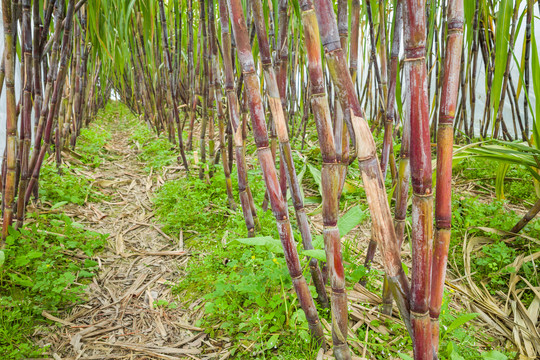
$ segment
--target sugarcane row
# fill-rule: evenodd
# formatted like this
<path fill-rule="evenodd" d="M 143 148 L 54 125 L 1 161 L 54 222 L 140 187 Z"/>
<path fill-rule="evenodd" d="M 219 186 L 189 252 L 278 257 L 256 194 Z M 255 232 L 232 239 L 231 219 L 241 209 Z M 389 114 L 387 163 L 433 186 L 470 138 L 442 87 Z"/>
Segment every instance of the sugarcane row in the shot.
<path fill-rule="evenodd" d="M 494 10 L 475 4 L 470 47 L 463 40 L 464 16 L 463 0 L 446 0 L 440 17 L 430 14 L 432 1 L 396 0 L 394 5 L 366 0 L 366 20 L 359 1 L 337 0 L 337 15 L 331 0 L 298 0 L 298 10 L 286 0 L 250 0 L 247 7 L 239 0 L 136 1 L 129 5 L 109 4 L 124 17 L 117 36 L 101 37 L 94 24 L 86 23 L 89 12 L 99 25 L 96 4 L 73 0 L 2 0 L 5 48 L 0 69 L 1 90 L 6 94 L 6 144 L 2 165 L 2 247 L 11 227 L 23 227 L 26 207 L 38 194 L 40 172 L 47 155 L 52 154 L 61 173 L 63 151 L 75 151 L 79 132 L 115 94 L 158 135 L 163 134 L 178 150 L 178 160 L 188 175 L 210 182 L 221 161 L 230 209 L 238 209 L 232 186 L 236 186 L 248 237 L 253 237 L 261 228 L 248 177 L 247 141 L 254 140 L 266 190 L 263 212 L 269 205 L 275 219 L 292 283 L 314 339 L 322 348 L 332 346 L 336 359 L 352 359 L 348 343 L 348 314 L 344 269 L 338 224 L 340 200 L 350 162 L 358 161 L 371 215 L 371 240 L 366 251 L 365 266 L 369 271 L 376 252 L 380 251 L 385 273 L 382 313 L 391 314 L 394 301 L 413 340 L 414 359 L 436 359 L 439 341 L 439 322 L 451 229 L 451 172 L 454 135 L 487 137 L 489 131 L 507 140 L 529 140 L 529 106 L 526 99 L 521 105 L 509 67 L 515 36 L 518 11 L 511 13 L 508 57 L 499 94 L 491 94 L 495 68 L 495 40 L 486 12 Z M 313 250 L 312 236 L 293 157 L 293 146 L 300 140 L 304 149 L 309 121 L 315 124 L 322 162 L 321 173 L 323 236 L 327 262 L 309 258 L 309 271 L 318 296 L 315 300 L 309 291 L 294 237 L 286 195 L 290 194 L 303 248 Z M 405 276 L 400 255 L 404 238 L 409 190 L 412 187 L 411 278 Z M 480 123 L 475 122 L 477 72 L 480 54 L 487 73 L 487 97 Z M 531 26 L 533 1 L 527 2 L 523 87 L 528 93 Z M 330 344 L 325 337 L 315 302 L 332 312 L 332 336 Z M 384 184 L 388 172 L 394 185 L 395 209 L 392 213 Z M 359 60 L 361 31 L 367 27 L 367 64 Z M 436 142 L 436 189 L 432 187 L 431 142 Z M 20 62 L 20 97 L 15 94 L 15 63 Z M 372 133 L 382 131 L 383 135 L 380 160 Z M 512 105 L 512 124 L 502 116 L 505 101 Z M 198 152 L 197 175 L 185 153 Z M 398 83 L 404 99 L 402 112 L 397 111 Z M 392 143 L 400 136 L 401 150 L 396 159 Z M 127 51 L 118 56 L 113 46 L 121 41 Z M 433 110 L 430 105 L 432 82 L 436 80 Z M 378 4 L 378 20 L 371 15 Z M 231 179 L 235 162 L 237 179 Z M 16 55 L 17 43 L 23 55 Z"/>

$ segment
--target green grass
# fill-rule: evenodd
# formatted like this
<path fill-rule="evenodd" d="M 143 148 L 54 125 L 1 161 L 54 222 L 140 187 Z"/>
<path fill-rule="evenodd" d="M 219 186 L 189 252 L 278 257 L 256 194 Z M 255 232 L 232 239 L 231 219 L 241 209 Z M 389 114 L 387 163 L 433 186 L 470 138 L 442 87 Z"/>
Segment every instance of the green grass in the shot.
<path fill-rule="evenodd" d="M 453 169 L 454 176 L 458 176 L 459 180 L 470 181 L 474 183 L 477 190 L 484 192 L 491 192 L 495 193 L 495 180 L 498 166 L 498 162 L 471 156 L 460 160 L 455 165 Z M 506 176 L 506 180 L 504 184 L 504 190 L 505 198 L 512 203 L 521 204 L 525 201 L 532 203 L 536 202 L 536 195 L 532 175 L 521 166 L 511 166 Z"/>
<path fill-rule="evenodd" d="M 95 275 L 98 263 L 90 258 L 105 245 L 107 236 L 84 229 L 82 225 L 61 214 L 51 214 L 43 215 L 29 214 L 31 223 L 18 231 L 12 230 L 6 241 L 4 264 L 0 276 L 0 353 L 3 359 L 17 359 L 40 356 L 45 349 L 39 349 L 30 338 L 37 326 L 51 323 L 41 316 L 43 311 L 53 313 L 82 301 L 85 284 Z"/>

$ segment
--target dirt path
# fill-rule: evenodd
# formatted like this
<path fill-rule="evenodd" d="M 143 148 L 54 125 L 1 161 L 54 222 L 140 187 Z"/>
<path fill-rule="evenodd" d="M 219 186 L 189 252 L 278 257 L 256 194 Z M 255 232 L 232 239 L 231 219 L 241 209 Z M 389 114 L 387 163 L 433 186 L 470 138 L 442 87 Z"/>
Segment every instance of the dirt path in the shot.
<path fill-rule="evenodd" d="M 41 345 L 51 344 L 49 353 L 56 359 L 149 359 L 210 358 L 198 356 L 201 352 L 201 344 L 208 348 L 214 347 L 205 340 L 206 334 L 192 324 L 202 315 L 202 311 L 194 311 L 201 301 L 193 303 L 187 308 L 183 308 L 171 291 L 171 285 L 176 283 L 189 259 L 189 253 L 184 251 L 181 239 L 173 239 L 160 230 L 153 220 L 154 215 L 151 200 L 153 191 L 166 181 L 179 176 L 180 169 L 168 168 L 161 174 L 147 174 L 142 163 L 137 158 L 137 153 L 128 142 L 130 134 L 111 123 L 112 138 L 104 148 L 108 158 L 99 168 L 83 171 L 84 175 L 95 180 L 94 188 L 110 196 L 111 200 L 82 206 L 70 206 L 65 209 L 68 216 L 74 217 L 87 228 L 102 233 L 110 234 L 106 249 L 95 258 L 99 263 L 100 271 L 86 290 L 87 299 L 59 318 L 46 315 L 58 325 L 50 328 L 51 334 L 41 340 Z"/>

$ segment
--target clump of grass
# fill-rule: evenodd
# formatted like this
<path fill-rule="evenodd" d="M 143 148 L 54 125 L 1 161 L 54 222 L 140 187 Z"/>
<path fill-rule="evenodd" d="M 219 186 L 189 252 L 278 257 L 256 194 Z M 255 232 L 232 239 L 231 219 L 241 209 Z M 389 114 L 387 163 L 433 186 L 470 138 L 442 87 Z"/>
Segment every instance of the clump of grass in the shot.
<path fill-rule="evenodd" d="M 96 274 L 98 263 L 90 258 L 105 245 L 107 235 L 99 234 L 85 229 L 82 225 L 62 214 L 52 214 L 40 215 L 29 213 L 28 217 L 33 222 L 18 231 L 12 230 L 6 241 L 2 270 L 0 274 L 0 353 L 3 359 L 19 359 L 31 357 L 39 357 L 47 349 L 39 349 L 30 337 L 37 326 L 49 322 L 40 314 L 44 311 L 52 313 L 82 301 L 82 296 L 88 280 Z"/>

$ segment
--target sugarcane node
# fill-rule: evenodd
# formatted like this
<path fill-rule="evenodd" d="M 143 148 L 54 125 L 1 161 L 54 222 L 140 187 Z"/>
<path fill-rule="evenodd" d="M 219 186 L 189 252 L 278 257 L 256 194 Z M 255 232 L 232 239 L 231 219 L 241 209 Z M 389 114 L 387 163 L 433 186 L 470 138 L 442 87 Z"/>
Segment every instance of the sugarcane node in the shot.
<path fill-rule="evenodd" d="M 413 196 L 420 198 L 426 199 L 430 200 L 429 199 L 433 198 L 433 195 L 431 191 L 431 188 L 426 188 L 424 194 L 414 191 L 413 192 Z"/>
<path fill-rule="evenodd" d="M 336 294 L 345 294 L 346 292 L 344 288 L 339 288 L 331 287 L 333 293 L 334 292 Z"/>
<path fill-rule="evenodd" d="M 421 319 L 429 317 L 429 311 L 424 312 L 422 313 L 416 312 L 412 310 L 410 310 L 410 313 L 411 319 Z"/>

